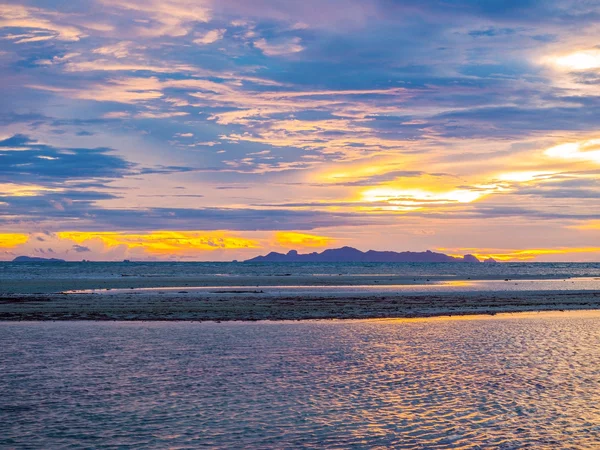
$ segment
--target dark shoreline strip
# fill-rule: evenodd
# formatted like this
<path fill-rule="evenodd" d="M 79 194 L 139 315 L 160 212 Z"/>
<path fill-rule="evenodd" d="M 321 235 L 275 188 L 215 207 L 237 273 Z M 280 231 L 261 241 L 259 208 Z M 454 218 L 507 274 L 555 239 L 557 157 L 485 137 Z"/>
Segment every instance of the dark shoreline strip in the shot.
<path fill-rule="evenodd" d="M 503 293 L 487 293 L 463 295 L 401 295 L 342 297 L 272 297 L 251 295 L 243 296 L 221 296 L 213 297 L 170 295 L 136 296 L 119 295 L 114 297 L 91 295 L 67 296 L 55 295 L 31 296 L 25 295 L 0 297 L 0 321 L 71 321 L 76 320 L 109 321 L 119 320 L 132 321 L 225 321 L 353 319 L 409 318 L 545 311 L 580 310 L 600 309 L 600 291 L 582 292 L 551 292 Z"/>

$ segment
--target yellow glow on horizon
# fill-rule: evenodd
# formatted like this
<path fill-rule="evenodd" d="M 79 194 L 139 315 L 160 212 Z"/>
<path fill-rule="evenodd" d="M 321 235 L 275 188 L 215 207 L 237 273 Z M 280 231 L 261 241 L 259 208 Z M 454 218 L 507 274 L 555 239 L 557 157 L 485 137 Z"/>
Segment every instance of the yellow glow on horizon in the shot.
<path fill-rule="evenodd" d="M 481 260 L 492 258 L 497 261 L 503 262 L 516 261 L 530 261 L 539 256 L 548 255 L 563 255 L 589 253 L 598 253 L 600 256 L 600 247 L 579 247 L 571 248 L 562 247 L 558 248 L 536 249 L 475 249 L 471 248 L 453 249 L 451 256 L 461 256 L 465 254 L 471 254 Z M 438 251 L 450 251 L 442 248 Z"/>
<path fill-rule="evenodd" d="M 572 70 L 580 71 L 600 68 L 600 50 L 596 49 L 590 49 L 586 50 L 582 50 L 561 56 L 550 58 L 550 61 L 554 63 L 556 66 Z"/>
<path fill-rule="evenodd" d="M 277 244 L 283 247 L 291 247 L 295 246 L 306 247 L 325 247 L 335 241 L 333 238 L 322 236 L 302 233 L 281 231 L 275 233 L 275 240 Z"/>
<path fill-rule="evenodd" d="M 29 238 L 29 235 L 20 233 L 0 233 L 0 249 L 5 248 L 14 248 L 27 242 Z"/>
<path fill-rule="evenodd" d="M 570 228 L 582 230 L 599 230 L 600 232 L 600 221 L 589 221 L 589 222 L 579 225 L 577 225 L 569 227 Z"/>
<path fill-rule="evenodd" d="M 172 254 L 176 255 L 196 251 L 211 251 L 229 249 L 260 248 L 257 241 L 229 234 L 223 231 L 155 231 L 146 233 L 132 234 L 121 232 L 89 232 L 67 231 L 56 233 L 59 238 L 73 241 L 78 244 L 90 243 L 97 240 L 105 247 L 111 248 L 125 246 L 130 249 L 142 249 L 151 254 L 163 255 Z"/>

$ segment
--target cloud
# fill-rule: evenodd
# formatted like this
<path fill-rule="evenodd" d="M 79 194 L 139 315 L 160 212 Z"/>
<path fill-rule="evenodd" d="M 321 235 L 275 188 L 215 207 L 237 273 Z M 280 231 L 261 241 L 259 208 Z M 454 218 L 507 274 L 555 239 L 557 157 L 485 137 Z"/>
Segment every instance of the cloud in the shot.
<path fill-rule="evenodd" d="M 163 119 L 175 117 L 187 116 L 189 113 L 181 111 L 173 111 L 169 112 L 165 111 L 161 112 L 150 111 L 146 111 L 137 114 L 135 117 L 145 119 Z"/>
<path fill-rule="evenodd" d="M 322 175 L 319 177 L 325 181 L 318 185 L 353 186 L 372 186 L 396 180 L 402 178 L 407 178 L 420 177 L 427 174 L 422 171 L 393 170 L 371 175 L 364 173 L 349 172 L 331 173 Z M 370 169 L 380 169 L 375 166 L 371 166 Z M 441 176 L 442 174 L 437 175 Z"/>
<path fill-rule="evenodd" d="M 571 142 L 558 145 L 545 150 L 545 155 L 551 158 L 555 158 L 567 160 L 586 161 L 592 162 L 600 164 L 600 139 L 593 139 L 581 142 Z"/>
<path fill-rule="evenodd" d="M 73 241 L 77 243 L 73 248 L 85 249 L 89 252 L 89 247 L 81 247 L 81 243 L 91 245 L 95 242 L 99 242 L 104 248 L 125 247 L 130 250 L 140 249 L 151 255 L 168 256 L 209 251 L 228 249 L 247 249 L 258 248 L 258 242 L 253 240 L 240 237 L 233 234 L 221 231 L 204 232 L 194 231 L 154 231 L 140 234 L 109 232 L 87 232 L 65 231 L 56 234 L 60 239 Z"/>
<path fill-rule="evenodd" d="M 326 247 L 335 242 L 335 239 L 329 237 L 295 232 L 277 232 L 275 235 L 275 241 L 277 245 L 287 248 Z"/>
<path fill-rule="evenodd" d="M 4 250 L 5 249 L 12 249 L 24 244 L 29 241 L 29 235 L 20 233 L 0 233 L 0 249 Z"/>
<path fill-rule="evenodd" d="M 226 29 L 215 29 L 207 32 L 203 35 L 193 40 L 193 42 L 199 45 L 208 45 L 216 42 L 223 39 Z"/>
<path fill-rule="evenodd" d="M 143 72 L 166 73 L 176 74 L 182 72 L 194 72 L 193 67 L 187 65 L 173 64 L 163 64 L 159 63 L 153 64 L 149 64 L 143 61 L 137 61 L 133 60 L 125 62 L 115 61 L 108 59 L 94 59 L 96 60 L 78 61 L 71 61 L 64 65 L 67 72 L 91 72 L 95 71 L 102 72 Z"/>
<path fill-rule="evenodd" d="M 591 231 L 595 231 L 600 230 L 600 220 L 596 220 L 598 221 L 589 221 L 570 227 L 578 230 Z"/>
<path fill-rule="evenodd" d="M 32 0 L 25 5 L 3 5 L 0 10 L 1 65 L 0 140 L 0 231 L 66 230 L 126 232 L 132 234 L 169 229 L 214 230 L 216 224 L 231 231 L 264 233 L 270 245 L 277 245 L 273 231 L 333 236 L 339 227 L 347 227 L 349 235 L 365 234 L 379 226 L 400 226 L 408 220 L 448 224 L 436 229 L 435 240 L 485 236 L 496 246 L 509 248 L 506 240 L 524 232 L 532 248 L 548 248 L 542 241 L 548 230 L 527 235 L 526 228 L 550 221 L 558 241 L 574 242 L 582 232 L 563 225 L 596 219 L 598 163 L 596 153 L 600 109 L 595 25 L 600 18 L 600 7 L 592 2 L 570 1 L 378 1 L 343 0 L 290 2 L 274 0 L 88 0 L 71 4 Z M 491 222 L 504 221 L 515 227 L 511 236 L 485 231 Z M 41 248 L 76 252 L 69 246 L 51 242 Z M 377 230 L 363 242 L 377 242 Z"/>
<path fill-rule="evenodd" d="M 55 15 L 51 11 L 35 8 L 29 8 L 25 6 L 12 4 L 0 4 L 0 28 L 5 28 L 29 30 L 29 33 L 23 34 L 13 39 L 17 44 L 23 44 L 43 41 L 54 39 L 65 41 L 77 41 L 86 35 L 81 30 L 73 26 L 61 25 L 51 20 Z"/>
<path fill-rule="evenodd" d="M 41 85 L 31 85 L 30 88 L 57 93 L 72 98 L 86 100 L 92 100 L 100 102 L 115 102 L 129 104 L 157 99 L 163 96 L 160 83 L 155 77 L 143 78 L 132 78 L 124 78 L 112 79 L 105 83 L 99 83 L 81 88 L 56 87 Z"/>
<path fill-rule="evenodd" d="M 502 249 L 454 248 L 455 249 L 442 248 L 437 250 L 442 251 L 447 251 L 457 255 L 472 254 L 481 260 L 492 258 L 497 261 L 504 262 L 510 261 L 514 262 L 525 261 L 532 261 L 537 259 L 541 256 L 549 256 L 558 257 L 559 262 L 561 257 L 571 258 L 575 255 L 580 254 L 590 254 L 592 257 L 600 253 L 600 247 L 558 247 L 556 248 L 542 248 L 520 249 Z"/>
<path fill-rule="evenodd" d="M 111 150 L 106 148 L 85 149 L 81 148 L 60 148 L 37 142 L 24 135 L 16 135 L 0 141 L 0 175 L 4 180 L 9 180 L 13 183 L 30 183 L 33 179 L 40 183 L 59 183 L 68 180 L 99 178 L 119 178 L 130 172 L 133 167 L 132 164 L 113 154 Z"/>
<path fill-rule="evenodd" d="M 130 57 L 132 52 L 132 48 L 136 48 L 136 44 L 130 41 L 121 41 L 114 44 L 105 45 L 105 46 L 94 49 L 91 53 L 98 54 L 113 57 L 119 59 Z M 85 67 L 79 66 L 74 66 L 80 68 L 78 69 L 82 69 Z M 71 70 L 73 67 L 71 65 Z"/>
<path fill-rule="evenodd" d="M 510 35 L 515 33 L 515 29 L 509 28 L 499 28 L 501 29 L 493 27 L 485 29 L 469 31 L 468 35 L 475 37 L 490 37 L 506 35 Z"/>
<path fill-rule="evenodd" d="M 262 51 L 267 56 L 277 56 L 288 55 L 300 52 L 304 50 L 304 48 L 301 44 L 301 38 L 297 37 L 292 38 L 268 41 L 263 38 L 254 42 L 254 46 Z"/>
<path fill-rule="evenodd" d="M 99 0 L 105 6 L 128 12 L 138 19 L 137 24 L 133 27 L 136 34 L 141 37 L 182 36 L 186 35 L 195 23 L 206 23 L 212 18 L 208 2 L 201 0 Z"/>
<path fill-rule="evenodd" d="M 29 197 L 10 198 L 10 213 L 0 210 L 0 226 L 4 229 L 17 226 L 35 229 L 43 228 L 56 230 L 77 228 L 84 231 L 177 229 L 182 230 L 214 230 L 216 223 L 224 230 L 239 231 L 249 231 L 296 230 L 305 231 L 321 228 L 345 225 L 350 226 L 362 226 L 377 222 L 377 217 L 347 212 L 305 211 L 280 208 L 121 208 L 102 207 L 95 204 L 96 194 L 89 192 L 87 197 L 73 198 L 73 192 L 66 192 L 52 196 L 41 195 Z M 62 211 L 53 207 L 49 200 L 64 201 Z"/>

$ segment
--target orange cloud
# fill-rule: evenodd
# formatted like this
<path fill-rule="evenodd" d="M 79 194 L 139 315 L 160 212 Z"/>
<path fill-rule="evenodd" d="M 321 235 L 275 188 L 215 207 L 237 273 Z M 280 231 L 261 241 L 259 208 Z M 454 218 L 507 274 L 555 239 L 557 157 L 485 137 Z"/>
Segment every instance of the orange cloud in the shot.
<path fill-rule="evenodd" d="M 13 248 L 26 243 L 30 237 L 26 234 L 16 233 L 0 233 L 0 249 Z"/>
<path fill-rule="evenodd" d="M 570 228 L 581 230 L 599 230 L 600 232 L 600 221 L 590 221 L 583 224 L 569 227 Z"/>
<path fill-rule="evenodd" d="M 524 249 L 518 250 L 514 249 L 510 250 L 506 249 L 475 249 L 471 248 L 451 249 L 437 249 L 440 251 L 452 252 L 455 256 L 466 254 L 472 254 L 482 261 L 489 258 L 499 261 L 530 261 L 535 259 L 540 256 L 549 255 L 566 255 L 592 253 L 596 253 L 600 254 L 600 247 L 577 247 L 575 248 L 561 247 L 560 248 L 538 249 Z"/>
<path fill-rule="evenodd" d="M 334 242 L 333 238 L 322 236 L 308 234 L 293 232 L 277 232 L 275 235 L 275 240 L 278 245 L 284 247 L 325 247 Z"/>
<path fill-rule="evenodd" d="M 109 248 L 124 246 L 130 249 L 141 249 L 149 254 L 158 255 L 178 255 L 192 252 L 231 249 L 260 248 L 257 241 L 229 234 L 223 231 L 157 231 L 140 234 L 133 234 L 117 232 L 88 232 L 69 231 L 56 233 L 59 238 L 73 241 L 78 244 L 88 244 L 92 242 L 100 242 L 104 247 Z"/>

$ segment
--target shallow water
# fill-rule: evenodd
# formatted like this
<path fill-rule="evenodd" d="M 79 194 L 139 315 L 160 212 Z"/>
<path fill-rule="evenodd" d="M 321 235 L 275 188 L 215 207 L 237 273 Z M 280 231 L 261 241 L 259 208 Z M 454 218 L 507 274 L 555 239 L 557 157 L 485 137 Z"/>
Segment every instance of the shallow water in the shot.
<path fill-rule="evenodd" d="M 79 290 L 64 291 L 68 294 L 100 294 L 104 295 L 141 294 L 155 294 L 176 293 L 182 290 L 186 293 L 220 294 L 235 293 L 263 294 L 277 296 L 335 295 L 344 296 L 391 294 L 470 293 L 497 292 L 530 292 L 547 291 L 551 292 L 572 291 L 600 291 L 600 277 L 581 278 L 524 280 L 469 280 L 433 282 L 426 284 L 376 285 L 376 284 L 348 286 L 295 286 L 291 285 L 275 286 L 261 286 L 259 290 L 248 289 L 248 286 L 212 286 L 194 287 L 184 286 L 118 289 L 120 288 Z"/>
<path fill-rule="evenodd" d="M 489 286 L 475 284 L 476 280 L 496 281 L 501 282 L 500 290 L 508 290 L 504 280 L 516 282 L 530 280 L 557 280 L 556 287 L 539 287 L 539 289 L 579 289 L 574 286 L 567 286 L 564 280 L 590 280 L 598 285 L 600 281 L 600 263 L 511 263 L 489 264 L 447 263 L 169 263 L 113 263 L 12 263 L 0 262 L 0 294 L 44 294 L 71 291 L 110 289 L 170 288 L 186 290 L 193 287 L 280 286 L 291 286 L 431 285 L 437 283 L 450 283 L 458 281 L 471 281 L 470 285 L 451 286 L 451 290 L 462 287 L 466 290 L 488 290 Z M 414 291 L 419 287 L 406 289 Z"/>
<path fill-rule="evenodd" d="M 590 448 L 600 443 L 600 313 L 575 312 L 452 319 L 276 323 L 109 323 L 87 322 L 57 323 L 0 323 L 0 393 L 0 448 L 75 448 L 133 446 L 148 448 L 186 448 L 204 446 L 219 448 L 363 447 L 446 448 L 558 448 Z"/>

